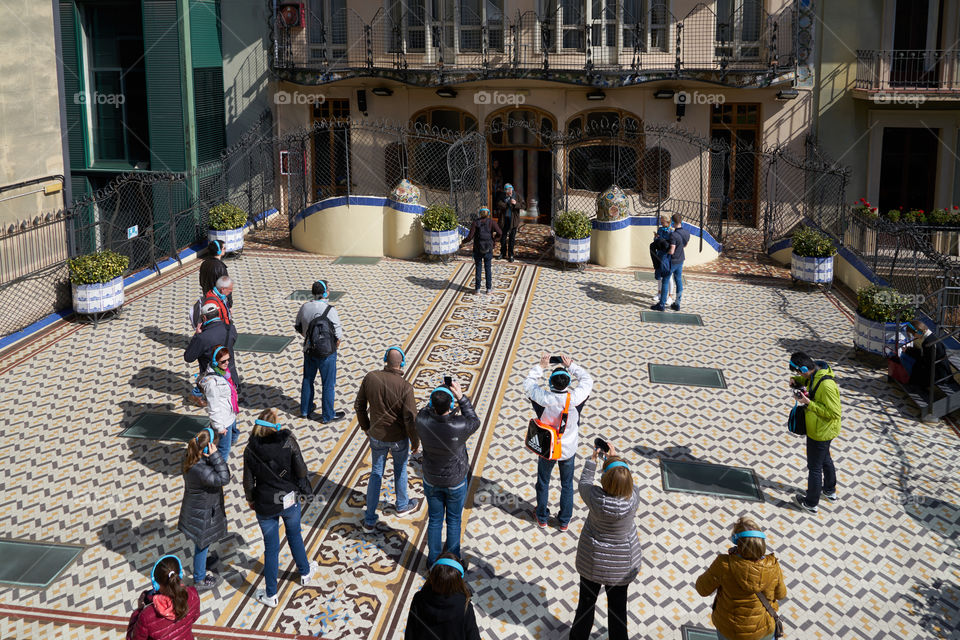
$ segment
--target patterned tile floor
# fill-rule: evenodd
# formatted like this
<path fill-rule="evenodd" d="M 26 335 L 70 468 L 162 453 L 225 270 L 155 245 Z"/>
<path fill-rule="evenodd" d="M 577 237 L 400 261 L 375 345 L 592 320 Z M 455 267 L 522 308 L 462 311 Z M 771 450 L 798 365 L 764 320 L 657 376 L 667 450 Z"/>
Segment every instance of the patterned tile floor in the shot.
<path fill-rule="evenodd" d="M 376 533 L 366 534 L 358 527 L 370 460 L 350 408 L 359 381 L 392 343 L 408 351 L 408 374 L 421 401 L 444 372 L 453 370 L 474 398 L 484 426 L 469 442 L 473 479 L 464 519 L 463 547 L 484 638 L 563 638 L 577 604 L 574 556 L 585 512 L 579 497 L 570 531 L 540 530 L 531 523 L 536 462 L 521 447 L 521 433 L 530 413 L 520 384 L 540 352 L 569 351 L 597 380 L 580 432 L 585 442 L 602 435 L 624 448 L 644 492 L 637 521 L 645 553 L 641 576 L 631 589 L 630 624 L 634 638 L 679 638 L 682 623 L 708 627 L 709 600 L 698 597 L 692 583 L 724 545 L 732 519 L 745 512 L 760 518 L 785 571 L 789 593 L 782 610 L 793 638 L 957 638 L 960 615 L 958 436 L 949 425 L 922 425 L 879 370 L 853 357 L 849 313 L 835 297 L 745 275 L 690 274 L 683 309 L 702 315 L 704 327 L 642 324 L 638 312 L 650 304 L 655 283 L 634 281 L 632 273 L 594 269 L 579 273 L 526 263 L 495 262 L 495 293 L 473 296 L 471 264 L 386 261 L 374 266 L 332 265 L 328 259 L 253 249 L 228 264 L 237 281 L 236 322 L 244 332 L 290 334 L 298 304 L 285 298 L 321 275 L 346 294 L 337 304 L 347 332 L 338 365 L 338 404 L 352 419 L 326 427 L 297 417 L 300 357 L 294 344 L 279 354 L 240 354 L 239 367 L 254 407 L 277 406 L 302 443 L 317 494 L 302 519 L 309 554 L 324 567 L 321 581 L 309 587 L 281 579 L 281 607 L 267 611 L 250 598 L 260 582 L 262 544 L 254 518 L 243 503 L 238 470 L 226 494 L 231 535 L 219 548 L 225 581 L 204 599 L 199 637 L 291 637 L 293 633 L 334 638 L 402 638 L 409 600 L 422 583 L 426 512 L 401 520 L 386 510 Z M 182 484 L 177 470 L 183 445 L 123 440 L 116 435 L 144 410 L 200 413 L 182 404 L 191 371 L 181 360 L 186 334 L 185 312 L 197 290 L 195 262 L 133 292 L 121 319 L 95 327 L 65 323 L 0 358 L 0 390 L 7 444 L 0 444 L 2 534 L 87 545 L 80 559 L 44 592 L 0 587 L 0 638 L 117 637 L 156 557 L 164 552 L 192 554 L 176 527 Z M 802 348 L 834 363 L 844 397 L 844 432 L 834 447 L 843 498 L 812 517 L 790 506 L 790 496 L 806 482 L 802 445 L 785 434 L 785 356 Z M 748 466 L 759 475 L 766 502 L 758 504 L 661 491 L 660 457 Z M 717 390 L 649 384 L 647 362 L 723 368 L 729 389 Z M 412 495 L 423 495 L 418 461 L 409 474 Z M 605 637 L 605 605 L 602 597 L 594 637 Z M 242 410 L 241 427 L 247 432 L 257 409 Z M 389 473 L 384 482 L 383 507 L 394 499 Z M 280 567 L 292 579 L 292 560 L 284 549 Z"/>

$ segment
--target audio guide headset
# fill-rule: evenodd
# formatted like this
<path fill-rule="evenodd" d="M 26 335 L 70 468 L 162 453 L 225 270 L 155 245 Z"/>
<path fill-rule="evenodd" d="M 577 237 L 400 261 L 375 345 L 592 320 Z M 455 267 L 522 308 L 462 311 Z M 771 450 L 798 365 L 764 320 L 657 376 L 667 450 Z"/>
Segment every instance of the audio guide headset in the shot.
<path fill-rule="evenodd" d="M 150 577 L 152 585 L 155 591 L 159 591 L 159 585 L 155 578 L 155 574 L 157 567 L 164 559 L 171 558 L 175 560 L 177 564 L 179 572 L 178 576 L 182 581 L 183 575 L 183 570 L 182 565 L 178 557 L 173 555 L 165 555 L 159 558 L 151 570 Z"/>
<path fill-rule="evenodd" d="M 213 240 L 209 243 L 214 246 L 214 253 L 215 257 L 220 255 L 222 251 L 220 243 L 217 240 Z"/>
<path fill-rule="evenodd" d="M 260 419 L 256 419 L 254 424 L 267 427 L 272 428 L 278 431 L 282 428 L 280 423 L 273 423 Z"/>
<path fill-rule="evenodd" d="M 384 363 L 387 363 L 388 355 L 390 351 L 394 350 L 400 353 L 402 358 L 401 367 L 405 366 L 405 354 L 401 347 L 396 346 L 392 346 L 385 351 L 383 359 Z"/>
<path fill-rule="evenodd" d="M 325 281 L 321 280 L 317 280 L 315 284 L 320 284 L 323 290 L 323 292 L 321 296 L 321 298 L 327 298 L 328 296 L 328 290 Z"/>
<path fill-rule="evenodd" d="M 798 366 L 791 360 L 789 365 L 792 370 L 802 373 L 809 373 L 809 368 L 805 366 Z"/>
<path fill-rule="evenodd" d="M 202 430 L 209 432 L 210 436 L 210 440 L 211 444 L 214 440 L 215 436 L 213 429 L 209 426 Z M 209 454 L 209 445 L 204 447 L 202 454 Z M 199 437 L 199 432 L 195 438 L 197 442 Z"/>
<path fill-rule="evenodd" d="M 222 345 L 216 348 L 213 353 L 212 360 L 212 365 L 216 368 L 220 368 L 219 363 L 217 357 L 219 351 L 227 348 Z"/>
<path fill-rule="evenodd" d="M 741 538 L 756 538 L 765 539 L 766 537 L 764 533 L 760 531 L 750 530 L 735 534 L 731 536 L 731 541 L 736 545 Z"/>
<path fill-rule="evenodd" d="M 566 376 L 567 380 L 567 384 L 562 387 L 557 391 L 562 391 L 568 387 L 570 383 L 571 379 L 570 373 L 565 367 L 559 367 L 553 371 L 549 377 L 548 381 L 552 389 L 554 389 L 553 379 L 555 376 L 562 375 Z"/>
<path fill-rule="evenodd" d="M 443 386 L 439 386 L 432 391 L 430 395 L 430 399 L 428 402 L 428 406 L 432 407 L 432 395 L 438 391 L 442 391 L 448 394 L 452 399 L 455 404 L 456 398 L 452 392 L 447 387 Z"/>
<path fill-rule="evenodd" d="M 431 570 L 439 565 L 452 567 L 458 571 L 461 578 L 463 577 L 464 573 L 464 569 L 461 563 L 460 563 L 455 560 L 447 558 L 439 558 L 434 564 Z"/>

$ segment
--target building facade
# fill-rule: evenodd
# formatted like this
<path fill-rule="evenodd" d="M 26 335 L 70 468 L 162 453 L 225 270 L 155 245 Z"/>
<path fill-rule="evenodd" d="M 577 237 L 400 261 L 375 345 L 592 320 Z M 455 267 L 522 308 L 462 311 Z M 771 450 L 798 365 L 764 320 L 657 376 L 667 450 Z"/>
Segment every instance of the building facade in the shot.
<path fill-rule="evenodd" d="M 478 131 L 486 137 L 485 170 L 488 202 L 504 182 L 511 182 L 525 198 L 537 202 L 533 215 L 546 223 L 561 204 L 550 200 L 558 184 L 595 194 L 616 183 L 630 194 L 650 189 L 683 188 L 682 182 L 662 175 L 671 160 L 653 145 L 651 136 L 623 134 L 652 127 L 679 127 L 705 140 L 722 140 L 731 152 L 727 170 L 717 170 L 707 189 L 725 217 L 747 226 L 758 225 L 762 177 L 751 151 L 785 145 L 802 152 L 812 115 L 811 46 L 797 47 L 807 0 L 716 0 L 704 3 L 687 0 L 430 0 L 367 2 L 344 0 L 278 1 L 271 63 L 278 77 L 274 100 L 280 134 L 310 127 L 318 120 L 381 120 L 465 132 Z M 353 148 L 351 153 L 317 133 L 304 162 L 315 200 L 342 193 L 349 168 L 335 166 L 361 156 L 374 172 L 384 153 Z M 552 154 L 539 133 L 577 137 L 583 142 Z M 604 134 L 619 132 L 620 142 L 603 142 Z M 415 174 L 416 157 L 407 157 L 408 173 Z M 608 166 L 613 156 L 629 168 Z M 651 173 L 661 174 L 651 187 Z M 808 29 L 806 43 L 814 42 Z M 609 145 L 620 145 L 611 155 Z"/>
<path fill-rule="evenodd" d="M 814 135 L 832 158 L 851 167 L 851 182 L 848 192 L 854 200 L 863 197 L 884 212 L 898 208 L 930 211 L 960 203 L 960 52 L 960 4 L 946 0 L 868 0 L 819 4 L 819 21 L 831 27 L 822 31 L 821 53 L 818 65 Z M 880 28 L 862 28 L 866 23 Z"/>

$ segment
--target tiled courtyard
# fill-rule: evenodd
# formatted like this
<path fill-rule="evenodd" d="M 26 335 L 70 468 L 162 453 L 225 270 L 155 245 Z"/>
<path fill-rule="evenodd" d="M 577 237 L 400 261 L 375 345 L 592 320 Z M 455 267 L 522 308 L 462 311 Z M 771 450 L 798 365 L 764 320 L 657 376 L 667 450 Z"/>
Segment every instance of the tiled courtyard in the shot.
<path fill-rule="evenodd" d="M 370 464 L 366 444 L 351 408 L 362 375 L 381 366 L 385 347 L 403 344 L 420 406 L 443 374 L 453 371 L 474 401 L 483 425 L 469 443 L 473 474 L 464 519 L 463 547 L 483 638 L 564 638 L 577 604 L 575 549 L 586 511 L 578 496 L 570 531 L 540 530 L 532 521 L 536 464 L 521 438 L 530 413 L 521 382 L 542 352 L 568 352 L 594 375 L 595 385 L 581 424 L 581 461 L 598 435 L 624 450 L 643 492 L 637 522 L 644 551 L 641 575 L 631 588 L 629 607 L 632 638 L 680 639 L 682 625 L 709 628 L 710 598 L 699 598 L 692 585 L 718 552 L 726 551 L 730 525 L 742 513 L 758 517 L 784 570 L 789 595 L 780 608 L 791 639 L 958 638 L 960 622 L 960 438 L 950 424 L 921 425 L 905 397 L 886 383 L 886 371 L 854 357 L 851 314 L 843 300 L 819 290 L 791 288 L 788 279 L 739 272 L 688 273 L 683 311 L 701 315 L 703 327 L 641 322 L 656 285 L 627 271 L 562 272 L 546 264 L 495 262 L 495 290 L 489 297 L 472 295 L 472 264 L 381 261 L 375 265 L 350 265 L 278 249 L 259 248 L 227 263 L 237 282 L 234 313 L 240 332 L 291 336 L 298 305 L 287 297 L 320 276 L 344 296 L 336 303 L 346 332 L 338 362 L 338 405 L 349 419 L 326 426 L 299 418 L 300 341 L 277 354 L 238 353 L 249 406 L 242 408 L 240 452 L 258 410 L 274 405 L 301 443 L 317 495 L 304 512 L 303 531 L 309 555 L 324 568 L 319 583 L 301 588 L 284 545 L 278 609 L 264 609 L 252 596 L 262 585 L 262 540 L 253 514 L 243 501 L 237 453 L 226 497 L 230 537 L 218 546 L 223 583 L 204 595 L 197 637 L 244 638 L 311 636 L 334 638 L 402 638 L 409 602 L 424 580 L 426 509 L 405 520 L 385 512 L 379 531 L 368 535 L 358 526 Z M 181 360 L 188 337 L 186 310 L 198 293 L 196 262 L 131 291 L 122 317 L 96 327 L 66 322 L 0 356 L 0 385 L 5 441 L 0 446 L 2 537 L 83 545 L 82 555 L 46 590 L 0 588 L 0 638 L 121 638 L 138 593 L 149 586 L 148 572 L 159 555 L 172 552 L 189 562 L 193 545 L 175 530 L 183 487 L 179 467 L 184 445 L 118 437 L 145 411 L 204 415 L 184 402 L 194 368 Z M 838 503 L 823 503 L 817 516 L 800 512 L 789 500 L 807 481 L 802 441 L 786 434 L 788 353 L 801 349 L 834 365 L 844 404 L 844 431 L 833 446 L 842 492 Z M 668 458 L 748 467 L 756 473 L 765 500 L 753 502 L 663 491 L 660 460 Z M 727 389 L 652 384 L 647 372 L 649 363 L 721 368 Z M 412 496 L 422 496 L 419 464 L 413 461 L 410 478 Z M 603 596 L 593 637 L 607 637 Z M 383 507 L 392 501 L 392 477 L 385 475 Z"/>

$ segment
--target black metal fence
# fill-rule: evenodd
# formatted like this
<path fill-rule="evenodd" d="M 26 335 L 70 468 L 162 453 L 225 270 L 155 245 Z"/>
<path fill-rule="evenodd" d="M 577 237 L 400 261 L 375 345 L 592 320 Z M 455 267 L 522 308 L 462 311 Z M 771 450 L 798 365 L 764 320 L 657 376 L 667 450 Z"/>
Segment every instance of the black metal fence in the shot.
<path fill-rule="evenodd" d="M 278 205 L 276 185 L 276 141 L 272 136 L 272 115 L 265 111 L 252 128 L 216 161 L 201 166 L 189 173 L 134 173 L 121 176 L 99 191 L 76 200 L 68 209 L 38 217 L 33 221 L 0 231 L 0 336 L 11 334 L 51 313 L 70 307 L 70 291 L 66 264 L 67 258 L 110 248 L 130 258 L 128 272 L 154 267 L 167 258 L 175 258 L 182 249 L 206 238 L 208 210 L 217 203 L 230 202 L 245 210 L 251 217 Z"/>

